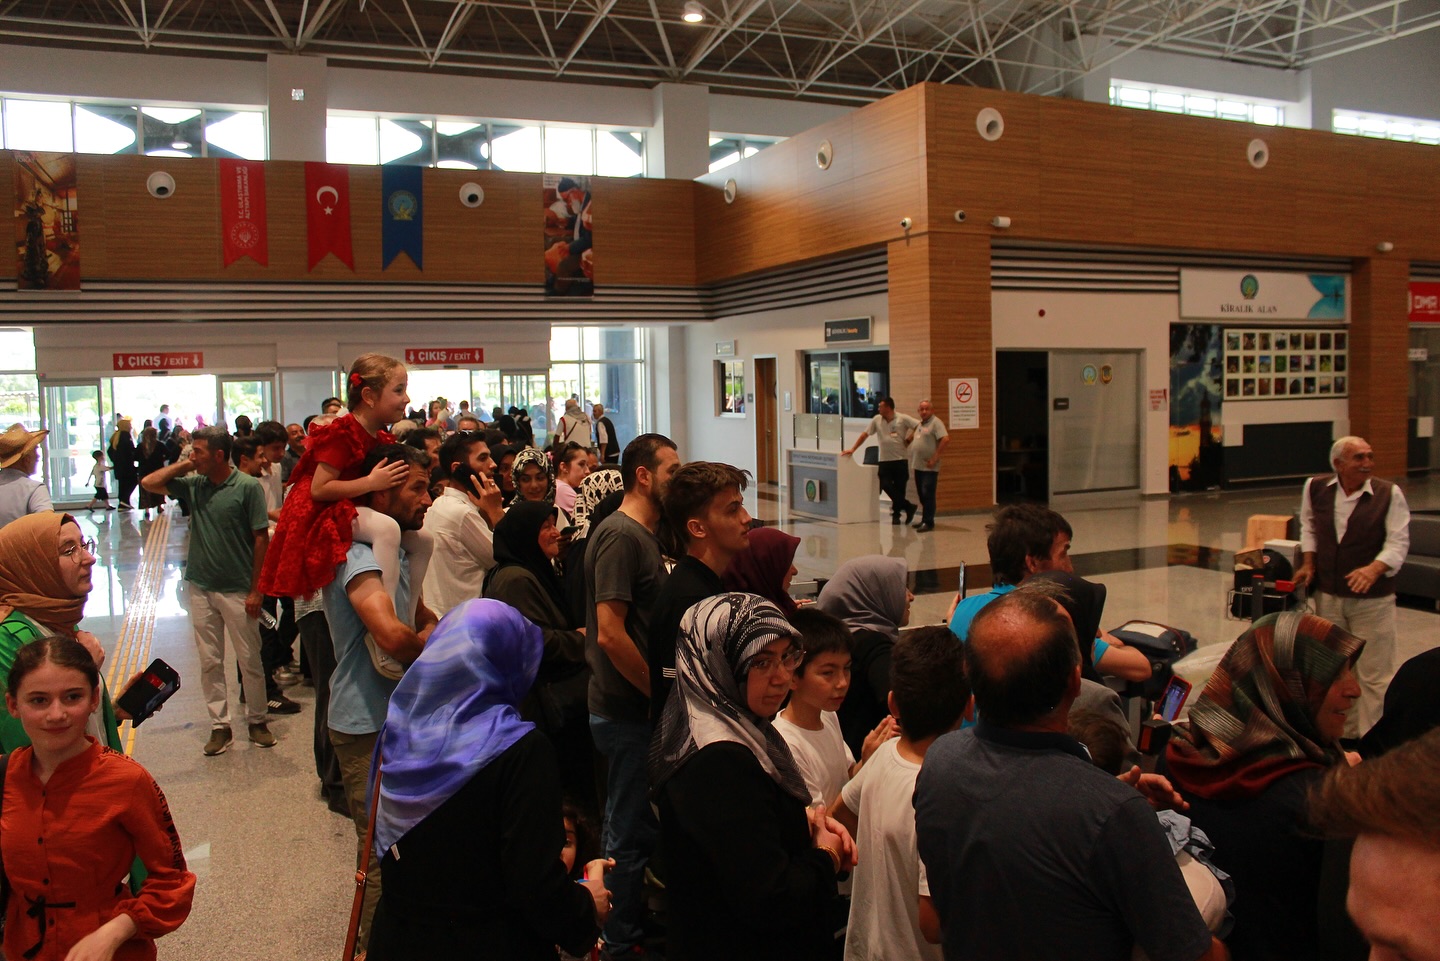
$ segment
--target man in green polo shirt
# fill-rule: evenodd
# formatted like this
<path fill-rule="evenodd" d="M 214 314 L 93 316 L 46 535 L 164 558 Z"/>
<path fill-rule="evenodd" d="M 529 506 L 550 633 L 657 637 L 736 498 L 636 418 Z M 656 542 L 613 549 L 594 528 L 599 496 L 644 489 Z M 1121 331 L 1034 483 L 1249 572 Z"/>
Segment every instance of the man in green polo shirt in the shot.
<path fill-rule="evenodd" d="M 266 691 L 261 661 L 258 622 L 262 600 L 257 584 L 269 538 L 266 499 L 259 481 L 231 466 L 232 438 L 222 427 L 207 427 L 192 433 L 192 456 L 147 475 L 141 482 L 146 491 L 179 497 L 190 505 L 190 535 L 185 576 L 188 586 L 190 615 L 201 666 L 201 683 L 213 726 L 204 752 L 208 757 L 223 753 L 232 743 L 227 686 L 223 667 L 225 635 L 228 631 L 241 671 L 250 741 L 261 747 L 274 747 L 276 740 L 267 727 Z"/>

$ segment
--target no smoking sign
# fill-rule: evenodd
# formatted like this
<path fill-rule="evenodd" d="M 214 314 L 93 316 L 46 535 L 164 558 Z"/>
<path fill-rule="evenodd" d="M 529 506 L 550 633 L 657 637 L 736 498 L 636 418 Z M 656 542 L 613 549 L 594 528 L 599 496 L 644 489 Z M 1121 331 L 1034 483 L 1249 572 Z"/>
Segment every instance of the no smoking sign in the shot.
<path fill-rule="evenodd" d="M 950 393 L 950 430 L 978 429 L 980 416 L 979 403 L 978 378 L 953 378 L 949 380 Z"/>

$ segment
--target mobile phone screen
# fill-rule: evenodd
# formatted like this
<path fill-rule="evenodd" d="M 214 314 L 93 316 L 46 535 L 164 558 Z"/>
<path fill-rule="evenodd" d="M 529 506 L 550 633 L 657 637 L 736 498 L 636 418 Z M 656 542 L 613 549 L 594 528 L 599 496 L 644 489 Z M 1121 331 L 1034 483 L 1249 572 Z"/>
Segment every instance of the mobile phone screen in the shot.
<path fill-rule="evenodd" d="M 1188 697 L 1191 687 L 1189 683 L 1177 677 L 1171 679 L 1164 693 L 1159 710 L 1162 718 L 1167 721 L 1174 721 L 1178 715 Z"/>

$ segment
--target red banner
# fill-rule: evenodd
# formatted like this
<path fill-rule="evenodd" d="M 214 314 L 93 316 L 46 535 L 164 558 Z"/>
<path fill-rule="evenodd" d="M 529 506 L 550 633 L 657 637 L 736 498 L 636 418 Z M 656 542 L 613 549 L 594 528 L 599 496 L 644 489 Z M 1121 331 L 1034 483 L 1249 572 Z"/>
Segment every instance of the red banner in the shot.
<path fill-rule="evenodd" d="M 484 348 L 418 348 L 420 349 L 405 349 L 405 364 L 410 365 L 459 365 L 484 363 Z"/>
<path fill-rule="evenodd" d="M 1440 323 L 1440 282 L 1411 282 L 1409 286 L 1408 309 L 1410 322 L 1415 323 L 1425 322 L 1432 323 Z"/>
<path fill-rule="evenodd" d="M 265 172 L 263 162 L 234 159 L 220 159 L 219 164 L 220 176 L 223 258 L 227 267 L 240 258 L 247 256 L 262 266 L 268 266 L 268 246 Z"/>
<path fill-rule="evenodd" d="M 354 266 L 352 244 L 350 182 L 348 167 L 308 161 L 305 165 L 309 264 L 311 271 L 328 254 L 332 253 L 353 270 Z"/>
<path fill-rule="evenodd" d="M 113 353 L 113 363 L 115 371 L 147 370 L 197 370 L 203 368 L 203 352 L 138 353 Z"/>

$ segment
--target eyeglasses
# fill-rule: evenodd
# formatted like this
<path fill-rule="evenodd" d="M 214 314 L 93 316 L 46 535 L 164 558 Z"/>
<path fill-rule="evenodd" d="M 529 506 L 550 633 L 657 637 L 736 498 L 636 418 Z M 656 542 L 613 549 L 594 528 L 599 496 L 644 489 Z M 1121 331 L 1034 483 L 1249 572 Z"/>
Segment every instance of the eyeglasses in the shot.
<path fill-rule="evenodd" d="M 97 556 L 97 542 L 93 539 L 87 538 L 76 544 L 65 547 L 60 550 L 60 557 L 80 561 L 80 552 L 83 551 L 93 557 Z"/>
<path fill-rule="evenodd" d="M 782 655 L 776 655 L 769 653 L 758 654 L 749 660 L 748 671 L 766 675 L 774 673 L 777 669 L 782 667 L 788 672 L 792 673 L 801 665 L 806 652 L 801 648 L 793 648 Z"/>

